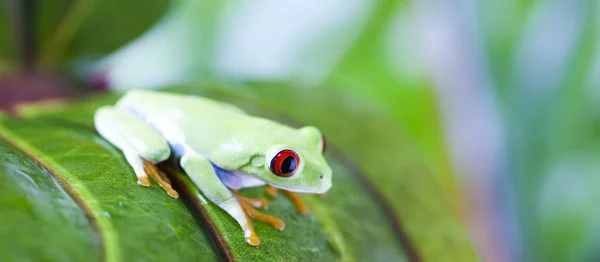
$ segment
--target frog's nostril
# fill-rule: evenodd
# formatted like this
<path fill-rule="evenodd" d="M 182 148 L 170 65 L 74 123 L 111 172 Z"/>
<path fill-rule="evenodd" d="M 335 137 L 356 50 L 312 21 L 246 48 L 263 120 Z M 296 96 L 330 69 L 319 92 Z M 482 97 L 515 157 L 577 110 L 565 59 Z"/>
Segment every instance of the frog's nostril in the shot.
<path fill-rule="evenodd" d="M 319 179 L 323 179 L 324 176 L 321 174 L 320 176 L 319 174 Z"/>

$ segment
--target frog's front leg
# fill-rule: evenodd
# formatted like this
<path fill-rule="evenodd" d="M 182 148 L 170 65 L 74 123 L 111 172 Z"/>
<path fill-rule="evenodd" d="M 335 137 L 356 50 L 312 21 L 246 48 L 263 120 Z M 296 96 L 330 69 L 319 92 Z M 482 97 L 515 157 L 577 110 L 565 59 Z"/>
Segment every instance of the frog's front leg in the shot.
<path fill-rule="evenodd" d="M 134 171 L 138 179 L 138 184 L 145 186 L 150 186 L 149 176 L 156 182 L 166 191 L 168 195 L 174 198 L 178 198 L 178 193 L 172 189 L 170 182 L 164 173 L 157 168 L 155 164 L 165 160 L 169 157 L 171 153 L 169 145 L 161 135 L 141 120 L 126 112 L 118 108 L 106 106 L 101 108 L 96 111 L 94 119 L 96 129 L 100 135 L 122 151 L 127 161 Z"/>
<path fill-rule="evenodd" d="M 260 240 L 255 232 L 251 221 L 247 216 L 242 207 L 235 197 L 218 177 L 212 165 L 209 160 L 201 156 L 195 155 L 184 155 L 180 161 L 180 165 L 188 176 L 209 200 L 225 211 L 235 219 L 242 228 L 246 242 L 251 245 L 256 246 L 260 244 Z"/>

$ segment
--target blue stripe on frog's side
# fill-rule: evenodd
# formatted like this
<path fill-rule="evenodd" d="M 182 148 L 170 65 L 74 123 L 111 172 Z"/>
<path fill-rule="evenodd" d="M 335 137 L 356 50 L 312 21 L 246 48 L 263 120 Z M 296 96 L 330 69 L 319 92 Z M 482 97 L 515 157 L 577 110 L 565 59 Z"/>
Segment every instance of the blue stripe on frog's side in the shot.
<path fill-rule="evenodd" d="M 220 180 L 228 187 L 235 190 L 238 190 L 242 188 L 261 186 L 266 183 L 253 177 L 249 175 L 238 172 L 234 172 L 229 170 L 222 169 L 211 162 L 215 171 Z"/>

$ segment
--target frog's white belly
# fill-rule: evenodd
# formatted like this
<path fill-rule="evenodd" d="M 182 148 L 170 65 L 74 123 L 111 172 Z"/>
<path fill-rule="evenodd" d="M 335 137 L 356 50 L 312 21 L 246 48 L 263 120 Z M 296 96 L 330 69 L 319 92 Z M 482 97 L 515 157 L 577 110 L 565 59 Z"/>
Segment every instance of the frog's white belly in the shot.
<path fill-rule="evenodd" d="M 168 109 L 155 112 L 151 115 L 128 107 L 121 107 L 142 120 L 162 135 L 170 146 L 173 154 L 179 158 L 185 155 L 200 155 L 210 160 L 210 156 L 203 154 L 191 146 L 186 141 L 185 131 L 181 129 L 181 122 L 184 115 L 179 109 Z M 235 190 L 250 187 L 261 186 L 266 183 L 249 175 L 238 172 L 227 170 L 219 167 L 211 162 L 216 173 L 221 181 L 228 187 Z"/>

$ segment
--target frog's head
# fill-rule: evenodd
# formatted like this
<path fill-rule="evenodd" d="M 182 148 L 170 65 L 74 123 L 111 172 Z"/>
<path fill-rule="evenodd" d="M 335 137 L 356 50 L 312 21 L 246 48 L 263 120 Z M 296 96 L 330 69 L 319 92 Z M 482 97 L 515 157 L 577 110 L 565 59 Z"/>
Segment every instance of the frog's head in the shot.
<path fill-rule="evenodd" d="M 331 188 L 332 182 L 332 172 L 323 155 L 326 145 L 324 138 L 319 130 L 314 127 L 309 126 L 298 129 L 301 143 L 286 144 L 282 143 L 273 145 L 268 148 L 265 154 L 252 160 L 253 171 L 253 175 L 269 184 L 279 188 L 296 192 L 313 193 L 325 193 Z"/>

